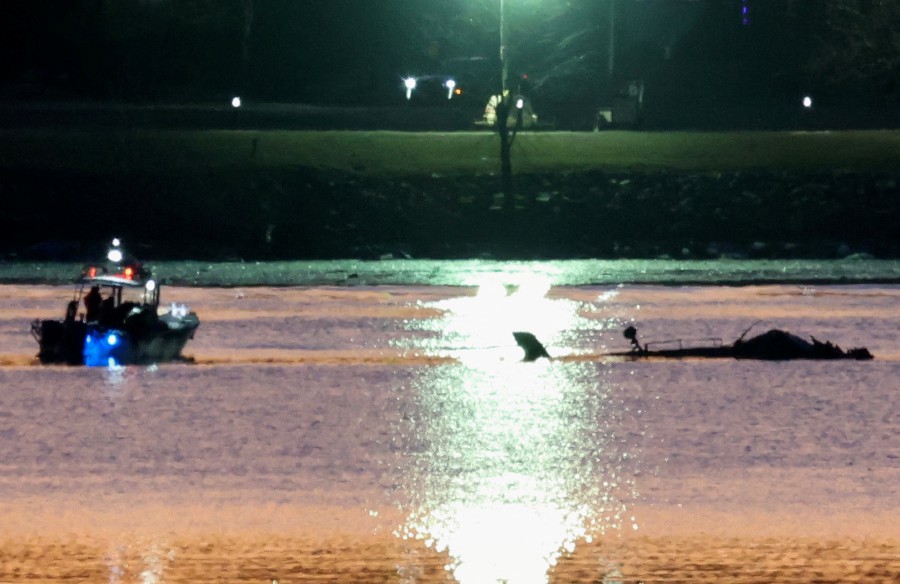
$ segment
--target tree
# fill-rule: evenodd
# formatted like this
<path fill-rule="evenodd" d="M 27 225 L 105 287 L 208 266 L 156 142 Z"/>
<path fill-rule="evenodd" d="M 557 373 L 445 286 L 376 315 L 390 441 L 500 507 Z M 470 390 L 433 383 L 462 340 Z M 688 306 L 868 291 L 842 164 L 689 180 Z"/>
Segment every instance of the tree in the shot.
<path fill-rule="evenodd" d="M 807 64 L 807 70 L 813 80 L 823 86 L 851 94 L 869 92 L 877 98 L 897 101 L 900 96 L 900 3 L 895 0 L 828 0 L 821 3 L 798 3 L 797 18 L 812 23 L 815 42 L 814 52 Z"/>

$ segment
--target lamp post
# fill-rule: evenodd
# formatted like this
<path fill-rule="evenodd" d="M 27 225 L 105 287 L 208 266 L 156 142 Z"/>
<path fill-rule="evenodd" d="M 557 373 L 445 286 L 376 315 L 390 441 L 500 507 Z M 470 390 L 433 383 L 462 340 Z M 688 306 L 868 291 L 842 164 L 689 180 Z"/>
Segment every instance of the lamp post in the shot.
<path fill-rule="evenodd" d="M 609 38 L 608 61 L 608 79 L 611 83 L 614 74 L 615 64 L 615 60 L 616 40 L 615 36 L 616 4 L 616 0 L 609 0 Z"/>
<path fill-rule="evenodd" d="M 500 14 L 499 19 L 500 33 L 500 42 L 499 53 L 501 69 L 501 98 L 505 98 L 505 95 L 508 89 L 507 85 L 508 81 L 507 41 L 506 18 L 505 10 L 506 0 L 500 0 Z"/>
<path fill-rule="evenodd" d="M 499 49 L 501 84 L 501 93 L 496 108 L 496 126 L 500 139 L 500 147 L 502 190 L 506 196 L 511 196 L 511 158 L 510 149 L 511 143 L 508 124 L 511 97 L 508 88 L 508 56 L 507 45 L 506 0 L 499 0 L 500 4 L 499 24 L 500 28 L 500 45 Z"/>

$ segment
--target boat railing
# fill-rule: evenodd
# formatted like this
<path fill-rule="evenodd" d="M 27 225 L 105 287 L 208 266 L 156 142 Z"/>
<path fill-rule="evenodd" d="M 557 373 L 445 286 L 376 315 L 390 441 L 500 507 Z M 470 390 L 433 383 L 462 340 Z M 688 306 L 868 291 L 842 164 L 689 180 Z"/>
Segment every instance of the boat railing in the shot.
<path fill-rule="evenodd" d="M 723 340 L 718 337 L 707 337 L 709 338 L 685 339 L 674 339 L 654 341 L 649 341 L 645 343 L 644 350 L 662 350 L 675 348 L 680 349 L 704 347 L 719 347 L 723 346 Z"/>

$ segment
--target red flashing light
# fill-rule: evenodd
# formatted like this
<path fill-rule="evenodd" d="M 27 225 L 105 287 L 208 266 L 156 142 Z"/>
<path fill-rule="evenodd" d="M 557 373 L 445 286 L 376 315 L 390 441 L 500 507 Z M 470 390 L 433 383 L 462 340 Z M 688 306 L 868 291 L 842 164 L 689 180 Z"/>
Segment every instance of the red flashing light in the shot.
<path fill-rule="evenodd" d="M 96 277 L 96 268 L 94 267 L 90 267 L 88 270 L 88 277 L 92 278 Z"/>
<path fill-rule="evenodd" d="M 124 269 L 123 274 L 126 279 L 131 280 L 133 279 L 134 272 L 133 268 L 129 266 Z"/>

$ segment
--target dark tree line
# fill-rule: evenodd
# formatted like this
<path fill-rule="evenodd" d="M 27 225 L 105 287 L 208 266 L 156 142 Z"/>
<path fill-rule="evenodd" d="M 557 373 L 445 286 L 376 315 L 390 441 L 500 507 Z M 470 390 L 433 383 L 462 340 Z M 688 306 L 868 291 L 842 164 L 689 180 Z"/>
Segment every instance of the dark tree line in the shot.
<path fill-rule="evenodd" d="M 241 92 L 269 100 L 365 103 L 387 99 L 402 73 L 435 67 L 446 58 L 466 56 L 497 57 L 499 0 L 9 0 L 0 6 L 0 79 L 7 95 L 83 96 L 133 100 L 201 100 Z M 739 17 L 740 0 L 519 0 L 507 2 L 511 69 L 528 73 L 533 90 L 553 101 L 589 101 L 609 87 L 611 17 L 615 14 L 615 76 L 640 78 L 667 95 L 693 95 L 704 92 L 759 99 L 813 88 L 885 101 L 897 101 L 900 60 L 900 3 L 893 0 L 750 0 L 751 22 L 746 27 Z"/>

